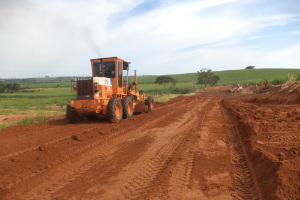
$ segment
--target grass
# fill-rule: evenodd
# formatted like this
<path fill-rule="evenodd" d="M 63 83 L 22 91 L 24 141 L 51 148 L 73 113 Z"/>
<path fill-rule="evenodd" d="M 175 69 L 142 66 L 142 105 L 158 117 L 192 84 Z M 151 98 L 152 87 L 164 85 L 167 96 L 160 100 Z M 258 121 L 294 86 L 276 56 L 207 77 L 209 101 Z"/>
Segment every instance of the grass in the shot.
<path fill-rule="evenodd" d="M 9 125 L 4 124 L 0 124 L 0 130 L 4 129 L 10 126 L 24 125 L 28 125 L 36 123 L 44 123 L 46 122 L 46 118 L 44 116 L 40 116 L 36 118 L 30 118 L 26 117 L 19 121 L 13 124 Z"/>
<path fill-rule="evenodd" d="M 0 94 L 0 114 L 4 115 L 9 114 L 26 113 L 26 111 L 33 110 L 39 112 L 47 112 L 51 111 L 64 112 L 64 107 L 67 103 L 68 100 L 77 98 L 75 93 L 71 93 L 70 88 L 40 88 L 37 92 L 31 93 L 24 92 L 14 93 L 4 93 Z"/>
<path fill-rule="evenodd" d="M 46 122 L 46 118 L 43 116 L 38 116 L 40 117 L 36 118 L 36 122 L 39 123 L 45 123 Z"/>
<path fill-rule="evenodd" d="M 46 83 L 40 83 L 22 84 L 21 87 L 22 89 L 31 88 L 53 88 L 68 87 L 72 87 L 72 84 L 77 82 L 74 81 L 72 82 L 62 82 Z"/>
<path fill-rule="evenodd" d="M 0 93 L 0 114 L 4 115 L 11 114 L 26 113 L 26 111 L 32 111 L 39 112 L 44 114 L 51 111 L 64 112 L 64 107 L 69 99 L 76 99 L 76 94 L 71 89 L 71 82 L 67 82 L 75 79 L 73 78 L 42 78 L 38 79 L 26 79 L 22 80 L 24 84 L 21 86 L 24 88 L 28 86 L 28 89 L 22 89 L 22 92 L 14 93 Z M 213 72 L 221 78 L 217 85 L 231 84 L 237 82 L 241 84 L 255 84 L 268 78 L 272 84 L 281 84 L 288 80 L 288 75 L 291 74 L 297 76 L 298 81 L 300 78 L 300 69 L 253 69 L 251 70 L 237 70 L 219 71 Z M 155 84 L 156 76 L 142 76 L 138 77 L 138 90 L 144 90 L 147 96 L 153 96 L 165 94 L 184 94 L 193 92 L 196 90 L 200 90 L 204 88 L 204 85 L 199 85 L 195 84 L 197 80 L 197 73 L 189 73 L 185 74 L 170 75 L 177 80 L 177 84 L 174 86 L 170 84 L 166 86 Z M 131 76 L 129 83 L 132 83 L 133 79 Z M 31 82 L 37 82 L 34 84 Z"/>
<path fill-rule="evenodd" d="M 7 128 L 8 126 L 4 124 L 0 124 L 0 130 Z"/>
<path fill-rule="evenodd" d="M 174 87 L 171 83 L 166 86 L 155 84 L 139 84 L 138 86 L 138 90 L 143 90 L 146 94 L 147 95 L 154 95 L 159 94 L 157 95 L 166 94 L 183 94 L 190 93 L 196 90 L 200 90 L 204 88 L 204 85 L 197 85 L 191 82 L 186 82 L 188 83 L 177 83 Z"/>
<path fill-rule="evenodd" d="M 35 119 L 33 118 L 29 118 L 25 117 L 25 118 L 15 123 L 15 125 L 29 125 L 34 123 L 35 121 Z"/>
<path fill-rule="evenodd" d="M 74 84 L 75 77 L 61 77 L 55 78 L 49 77 L 47 78 L 25 79 L 17 79 L 5 80 L 5 83 L 14 82 L 20 83 L 22 88 L 21 92 L 15 93 L 0 93 L 0 115 L 19 114 L 34 114 L 41 117 L 35 118 L 25 118 L 14 125 L 25 125 L 35 123 L 44 123 L 46 120 L 44 116 L 51 114 L 51 115 L 64 114 L 66 105 L 68 100 L 76 98 L 76 94 L 72 90 L 72 80 Z M 166 86 L 155 84 L 155 81 L 158 76 L 138 76 L 138 91 L 143 90 L 147 96 L 154 96 L 154 99 L 160 101 L 164 101 L 177 96 L 193 94 L 194 91 L 204 89 L 204 85 L 199 85 L 195 84 L 197 80 L 197 73 L 189 73 L 185 74 L 169 75 L 177 80 L 177 84 L 173 86 L 170 84 Z M 300 80 L 300 69 L 253 69 L 251 70 L 239 70 L 217 71 L 213 73 L 220 77 L 220 81 L 216 84 L 221 85 L 233 84 L 237 82 L 241 84 L 252 84 L 254 85 L 266 79 L 267 79 L 273 84 L 281 84 L 287 81 L 291 76 L 295 76 L 298 81 Z M 0 123 L 0 130 L 5 128 L 8 126 Z M 129 83 L 133 82 L 135 78 L 131 77 L 129 79 Z M 160 96 L 158 100 L 156 96 Z"/>

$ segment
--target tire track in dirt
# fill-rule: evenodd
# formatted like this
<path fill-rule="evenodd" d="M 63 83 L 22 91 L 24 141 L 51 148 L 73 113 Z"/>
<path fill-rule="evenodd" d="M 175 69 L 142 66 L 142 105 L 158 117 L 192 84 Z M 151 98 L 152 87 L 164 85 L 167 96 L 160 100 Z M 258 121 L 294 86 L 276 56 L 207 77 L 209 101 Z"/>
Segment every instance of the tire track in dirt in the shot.
<path fill-rule="evenodd" d="M 245 200 L 256 200 L 263 199 L 261 193 L 260 189 L 258 184 L 249 159 L 247 153 L 246 148 L 241 138 L 241 134 L 237 128 L 235 128 L 239 126 L 231 126 L 231 134 L 230 138 L 231 142 L 230 145 L 230 149 L 232 154 L 231 158 L 234 169 L 234 176 L 238 197 L 238 199 Z M 223 116 L 231 116 L 226 114 L 227 110 L 226 105 L 222 112 Z M 226 117 L 228 122 L 232 121 Z M 233 124 L 237 124 L 234 121 Z"/>
<path fill-rule="evenodd" d="M 13 157 L 18 156 L 21 154 L 38 149 L 41 146 L 45 146 L 52 145 L 54 144 L 70 138 L 73 136 L 74 136 L 74 130 L 70 130 L 72 131 L 64 132 L 65 137 L 54 138 L 49 142 L 40 143 L 36 145 L 34 145 L 28 148 L 23 149 L 19 151 L 17 151 L 0 156 L 0 161 L 2 160 L 9 159 Z M 52 127 L 45 130 L 39 130 L 34 133 L 32 133 L 30 134 L 32 138 L 33 138 L 35 134 L 44 135 L 43 132 L 60 132 L 61 128 L 62 127 Z M 159 110 L 163 108 L 172 106 L 176 104 L 181 104 L 184 100 L 185 99 L 181 99 L 179 100 L 169 100 L 169 102 L 167 105 L 163 105 L 158 108 L 155 109 L 158 110 Z M 78 131 L 80 132 L 87 131 L 87 132 L 95 128 L 90 128 L 81 130 Z M 26 135 L 21 135 L 23 136 L 18 136 L 18 140 L 22 140 Z M 1 141 L 4 143 L 5 143 L 5 138 Z"/>
<path fill-rule="evenodd" d="M 166 195 L 157 195 L 163 199 L 184 199 L 185 192 L 190 188 L 192 184 L 191 182 L 193 170 L 195 162 L 195 156 L 197 149 L 196 143 L 199 136 L 197 128 L 198 129 L 203 125 L 207 112 L 208 106 L 204 105 L 200 105 L 198 101 L 198 108 L 193 110 L 195 118 L 195 122 L 198 122 L 193 124 L 196 130 L 191 130 L 190 136 L 186 143 L 182 145 L 180 149 L 180 153 L 177 159 L 174 159 L 174 165 L 177 167 L 172 170 L 171 168 L 171 176 L 168 181 L 169 183 L 168 187 L 164 187 L 160 193 L 163 194 L 168 194 Z M 211 101 L 211 99 L 208 100 Z"/>
<path fill-rule="evenodd" d="M 99 141 L 85 147 L 81 149 L 75 154 L 74 153 L 68 156 L 65 156 L 68 162 L 65 161 L 58 163 L 58 165 L 54 167 L 53 166 L 46 172 L 44 176 L 40 174 L 36 180 L 31 179 L 35 179 L 30 176 L 26 178 L 30 179 L 28 184 L 24 187 L 17 187 L 19 191 L 26 191 L 33 187 L 33 185 L 39 185 L 35 189 L 31 189 L 29 193 L 22 195 L 21 199 L 32 198 L 36 194 L 44 194 L 40 197 L 46 198 L 50 195 L 70 182 L 100 162 L 104 162 L 106 160 L 110 158 L 108 157 L 122 147 L 123 142 L 130 139 L 134 139 L 132 135 L 139 138 L 136 134 L 140 132 L 144 129 L 146 129 L 152 126 L 156 123 L 164 119 L 173 114 L 177 110 L 171 112 L 145 124 L 141 127 L 137 129 L 130 133 L 127 133 L 123 135 L 124 131 L 119 132 L 114 134 L 107 138 L 103 141 Z M 104 142 L 110 141 L 110 143 L 106 145 L 99 145 Z M 43 183 L 39 183 L 44 179 L 48 179 L 48 181 Z M 72 163 L 72 158 L 76 156 L 76 161 Z M 60 174 L 65 174 L 62 178 Z M 37 200 L 40 196 L 36 196 Z M 178 107 L 184 107 L 182 105 Z M 100 154 L 98 152 L 104 152 Z M 24 181 L 24 178 L 21 179 Z M 115 139 L 115 141 L 111 140 Z M 81 156 L 78 154 L 82 154 Z M 59 171 L 59 173 L 56 172 Z M 35 176 L 35 174 L 32 175 Z"/>
<path fill-rule="evenodd" d="M 142 199 L 147 198 L 147 195 L 151 187 L 168 171 L 168 167 L 173 164 L 172 161 L 175 154 L 178 154 L 181 149 L 180 147 L 185 143 L 191 141 L 191 137 L 192 135 L 191 130 L 193 130 L 193 126 L 198 119 L 195 114 L 195 110 L 191 112 L 187 112 L 185 117 L 178 122 L 173 124 L 172 129 L 176 130 L 176 134 L 172 138 L 168 140 L 169 142 L 160 147 L 158 146 L 155 154 L 147 154 L 143 156 L 140 160 L 135 163 L 135 165 L 140 166 L 144 163 L 143 167 L 138 171 L 125 174 L 122 180 L 127 180 L 122 188 L 120 188 L 121 193 L 116 194 L 116 198 L 137 199 Z M 193 159 L 188 161 L 189 170 L 187 177 L 190 172 L 191 174 Z M 206 101 L 201 103 L 201 107 L 204 107 L 210 99 L 206 99 Z M 193 102 L 192 104 L 186 106 L 187 108 L 194 107 L 194 105 L 200 105 Z M 111 198 L 108 194 L 108 196 L 100 196 L 104 199 Z M 164 128 L 161 130 L 154 130 L 160 132 L 165 132 Z M 183 168 L 183 173 L 186 173 Z M 192 152 L 186 151 L 190 154 Z M 192 109 L 185 109 L 188 110 L 194 110 Z M 168 130 L 169 132 L 174 130 Z M 133 168 L 137 167 L 131 166 Z M 118 182 L 114 184 L 119 184 Z"/>

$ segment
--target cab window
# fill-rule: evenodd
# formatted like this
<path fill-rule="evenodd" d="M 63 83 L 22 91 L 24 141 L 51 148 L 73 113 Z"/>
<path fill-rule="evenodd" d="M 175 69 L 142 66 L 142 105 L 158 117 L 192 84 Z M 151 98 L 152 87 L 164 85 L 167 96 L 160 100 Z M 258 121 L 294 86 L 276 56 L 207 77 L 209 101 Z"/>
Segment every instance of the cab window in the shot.
<path fill-rule="evenodd" d="M 123 81 L 123 77 L 122 73 L 123 69 L 123 65 L 121 64 L 123 64 L 120 60 L 118 63 L 118 86 L 120 87 L 124 86 L 122 85 Z"/>

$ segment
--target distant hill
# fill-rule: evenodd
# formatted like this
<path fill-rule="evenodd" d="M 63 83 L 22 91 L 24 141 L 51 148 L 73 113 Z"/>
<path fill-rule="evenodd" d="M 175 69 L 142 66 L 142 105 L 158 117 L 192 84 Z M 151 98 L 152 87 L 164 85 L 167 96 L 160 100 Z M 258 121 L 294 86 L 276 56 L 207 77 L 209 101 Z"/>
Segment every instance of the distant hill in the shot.
<path fill-rule="evenodd" d="M 244 69 L 242 70 L 236 70 L 218 71 L 212 72 L 215 74 L 220 77 L 220 81 L 218 83 L 219 85 L 226 84 L 231 84 L 237 82 L 242 84 L 251 83 L 256 83 L 262 81 L 266 79 L 272 80 L 273 79 L 282 78 L 286 79 L 288 78 L 288 74 L 300 75 L 300 69 Z M 196 82 L 197 80 L 197 73 L 186 73 L 188 74 L 183 74 L 169 75 L 174 78 L 179 82 Z M 138 77 L 138 83 L 154 83 L 156 79 L 159 76 L 142 76 Z M 131 82 L 135 79 L 131 78 L 128 80 Z"/>
<path fill-rule="evenodd" d="M 300 76 L 300 69 L 245 69 L 241 70 L 236 70 L 218 71 L 212 72 L 220 77 L 219 85 L 231 84 L 237 82 L 243 84 L 251 83 L 253 84 L 261 81 L 267 79 L 271 80 L 280 78 L 287 80 L 289 74 L 292 74 Z M 16 82 L 22 85 L 22 87 L 36 88 L 40 88 L 47 87 L 45 88 L 54 87 L 69 87 L 71 84 L 71 82 L 75 82 L 78 77 L 46 77 L 44 78 L 39 78 L 17 79 L 0 79 L 1 82 L 5 84 L 10 83 L 14 83 Z M 178 83 L 197 82 L 197 73 L 188 73 L 186 74 L 181 74 L 169 75 L 176 79 Z M 155 83 L 155 81 L 158 76 L 147 75 L 138 76 L 138 83 L 143 84 L 151 83 Z M 134 81 L 134 77 L 130 76 L 128 81 L 131 83 Z"/>

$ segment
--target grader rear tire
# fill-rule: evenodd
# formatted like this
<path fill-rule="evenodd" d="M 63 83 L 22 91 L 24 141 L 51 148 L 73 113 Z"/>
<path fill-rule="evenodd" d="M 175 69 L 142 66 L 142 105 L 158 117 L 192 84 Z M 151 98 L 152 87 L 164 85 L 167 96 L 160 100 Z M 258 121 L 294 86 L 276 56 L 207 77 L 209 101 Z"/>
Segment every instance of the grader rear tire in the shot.
<path fill-rule="evenodd" d="M 122 99 L 123 113 L 123 118 L 125 119 L 133 116 L 133 102 L 131 97 L 126 97 Z"/>
<path fill-rule="evenodd" d="M 112 122 L 117 122 L 121 120 L 122 120 L 123 116 L 123 111 L 121 102 L 119 98 L 111 98 L 108 103 L 107 110 L 107 116 L 111 123 Z"/>
<path fill-rule="evenodd" d="M 149 106 L 148 107 L 148 111 L 152 111 L 154 108 L 154 98 L 151 96 L 149 96 L 145 101 L 145 105 Z"/>
<path fill-rule="evenodd" d="M 74 112 L 73 113 L 71 109 L 73 108 L 68 104 L 66 110 L 66 115 L 67 119 L 71 122 L 69 123 L 73 123 L 71 124 L 77 123 L 83 121 L 83 118 L 79 116 L 77 116 Z"/>

